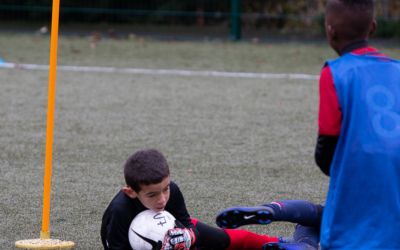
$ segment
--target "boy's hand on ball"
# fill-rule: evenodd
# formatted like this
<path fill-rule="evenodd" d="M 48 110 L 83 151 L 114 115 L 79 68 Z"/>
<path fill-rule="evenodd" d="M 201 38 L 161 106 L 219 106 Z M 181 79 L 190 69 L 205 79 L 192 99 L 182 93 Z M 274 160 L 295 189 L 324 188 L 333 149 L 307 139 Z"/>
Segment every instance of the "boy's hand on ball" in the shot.
<path fill-rule="evenodd" d="M 174 228 L 167 231 L 166 236 L 165 236 L 163 245 L 162 250 L 189 250 L 192 245 L 194 244 L 195 240 L 195 235 L 192 229 L 184 228 Z"/>

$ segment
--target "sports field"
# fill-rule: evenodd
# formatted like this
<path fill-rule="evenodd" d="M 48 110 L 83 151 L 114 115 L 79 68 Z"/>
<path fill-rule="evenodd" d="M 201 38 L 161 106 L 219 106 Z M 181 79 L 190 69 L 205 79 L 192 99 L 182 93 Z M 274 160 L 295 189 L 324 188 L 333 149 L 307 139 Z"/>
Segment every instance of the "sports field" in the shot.
<path fill-rule="evenodd" d="M 318 81 L 317 76 L 325 59 L 336 56 L 323 41 L 311 42 L 277 42 L 255 43 L 154 41 L 137 37 L 121 40 L 103 39 L 92 45 L 89 37 L 61 37 L 59 42 L 55 128 L 54 133 L 52 199 L 51 208 L 51 236 L 55 238 L 74 241 L 77 245 L 76 249 L 101 249 L 99 233 L 102 213 L 109 202 L 123 184 L 122 166 L 129 155 L 138 149 L 157 148 L 167 156 L 172 172 L 172 178 L 182 189 L 191 215 L 214 225 L 214 216 L 220 209 L 235 205 L 254 205 L 278 199 L 307 199 L 318 203 L 324 201 L 328 180 L 316 167 L 313 156 L 317 130 Z M 49 52 L 49 36 L 4 33 L 0 35 L 0 58 L 9 63 L 32 64 L 32 69 L 0 68 L 0 249 L 12 249 L 16 240 L 38 238 L 41 228 L 41 219 L 47 103 L 48 71 L 39 66 L 48 64 Z M 290 235 L 294 227 L 286 223 L 276 223 L 269 226 L 254 226 L 246 228 L 262 233 Z M 389 55 L 400 58 L 400 50 L 398 46 L 378 42 L 377 46 Z M 244 75 L 238 72 L 256 73 Z"/>

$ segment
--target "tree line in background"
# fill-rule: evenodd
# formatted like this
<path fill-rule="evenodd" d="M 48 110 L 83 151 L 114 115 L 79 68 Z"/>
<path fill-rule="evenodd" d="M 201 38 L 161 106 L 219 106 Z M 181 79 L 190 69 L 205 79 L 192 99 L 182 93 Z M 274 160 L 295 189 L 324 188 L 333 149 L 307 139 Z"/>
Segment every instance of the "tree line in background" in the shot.
<path fill-rule="evenodd" d="M 232 0 L 137 0 L 133 1 L 119 0 L 61 0 L 61 19 L 65 22 L 97 22 L 142 23 L 165 25 L 195 25 L 199 26 L 216 25 L 229 25 Z M 305 30 L 313 30 L 320 33 L 322 29 L 324 7 L 326 0 L 241 0 L 241 22 L 243 27 L 275 29 L 281 31 L 293 32 Z M 2 0 L 0 4 L 0 19 L 44 20 L 49 19 L 49 12 L 51 8 L 52 0 Z M 377 17 L 380 25 L 380 36 L 400 36 L 400 0 L 376 0 Z"/>

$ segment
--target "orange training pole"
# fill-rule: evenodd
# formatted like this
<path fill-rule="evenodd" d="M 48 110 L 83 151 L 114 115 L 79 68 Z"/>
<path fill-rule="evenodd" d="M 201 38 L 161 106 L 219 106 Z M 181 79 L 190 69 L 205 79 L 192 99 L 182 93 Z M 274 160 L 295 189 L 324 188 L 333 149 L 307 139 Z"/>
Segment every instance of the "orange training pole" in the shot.
<path fill-rule="evenodd" d="M 40 233 L 40 239 L 34 239 L 20 240 L 15 242 L 15 246 L 18 248 L 29 249 L 40 249 L 44 250 L 57 249 L 57 250 L 64 249 L 72 249 L 75 245 L 75 243 L 71 241 L 63 241 L 56 239 L 50 239 L 49 223 L 50 221 L 50 200 L 52 165 L 52 149 L 53 139 L 54 117 L 55 104 L 56 76 L 57 55 L 58 37 L 58 33 L 60 0 L 53 0 L 51 33 L 50 56 L 48 100 L 47 128 L 46 133 L 46 141 L 44 179 L 43 199 L 42 222 L 42 229 Z"/>
<path fill-rule="evenodd" d="M 51 36 L 50 55 L 49 80 L 48 85 L 48 110 L 47 119 L 46 142 L 44 172 L 44 183 L 43 198 L 42 221 L 42 229 L 40 235 L 40 239 L 49 239 L 50 237 L 49 225 L 50 219 L 50 200 L 51 186 L 52 164 L 52 149 L 53 139 L 54 117 L 55 103 L 56 81 L 57 52 L 58 42 L 59 11 L 60 0 L 53 0 L 52 11 Z"/>

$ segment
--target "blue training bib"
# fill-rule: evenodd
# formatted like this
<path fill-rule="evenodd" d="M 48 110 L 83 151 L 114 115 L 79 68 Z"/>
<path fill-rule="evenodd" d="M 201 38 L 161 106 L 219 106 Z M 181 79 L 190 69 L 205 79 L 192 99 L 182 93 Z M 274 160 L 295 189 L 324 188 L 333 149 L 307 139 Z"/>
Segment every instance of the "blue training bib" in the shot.
<path fill-rule="evenodd" d="M 326 204 L 324 209 L 321 233 L 321 248 L 326 249 L 400 249 L 400 243 L 400 76 L 400 62 L 374 53 L 363 55 L 356 55 L 349 53 L 335 60 L 327 62 L 331 70 L 342 114 L 341 130 L 330 171 L 330 184 Z"/>

